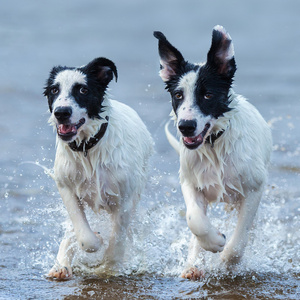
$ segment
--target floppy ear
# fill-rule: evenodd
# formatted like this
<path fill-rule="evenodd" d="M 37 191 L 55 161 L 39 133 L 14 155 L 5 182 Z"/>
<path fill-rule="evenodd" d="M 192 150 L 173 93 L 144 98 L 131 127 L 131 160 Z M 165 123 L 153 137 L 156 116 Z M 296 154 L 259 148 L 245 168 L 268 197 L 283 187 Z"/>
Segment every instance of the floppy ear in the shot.
<path fill-rule="evenodd" d="M 160 72 L 160 76 L 164 82 L 169 81 L 171 77 L 180 73 L 181 66 L 184 61 L 184 59 L 182 55 L 175 47 L 171 45 L 164 35 L 164 34 L 158 31 L 154 31 L 154 37 L 155 37 L 159 40 L 158 49 L 159 47 L 160 62 L 161 68 Z"/>
<path fill-rule="evenodd" d="M 101 57 L 95 59 L 88 64 L 82 69 L 84 69 L 86 73 L 90 73 L 95 76 L 98 81 L 102 84 L 107 85 L 113 78 L 114 75 L 115 77 L 116 82 L 118 77 L 117 70 L 117 69 L 115 65 L 111 60 Z"/>
<path fill-rule="evenodd" d="M 234 49 L 231 37 L 226 31 L 224 27 L 218 25 L 214 27 L 212 35 L 212 44 L 207 56 L 207 64 L 211 66 L 216 69 L 218 73 L 226 77 L 231 78 L 233 77 L 236 70 L 236 66 L 234 56 Z"/>

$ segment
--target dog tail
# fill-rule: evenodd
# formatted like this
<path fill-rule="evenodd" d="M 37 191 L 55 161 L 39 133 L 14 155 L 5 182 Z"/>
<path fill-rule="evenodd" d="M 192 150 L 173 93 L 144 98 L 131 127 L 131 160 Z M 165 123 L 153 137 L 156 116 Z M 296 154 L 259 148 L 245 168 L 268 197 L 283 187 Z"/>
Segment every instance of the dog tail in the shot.
<path fill-rule="evenodd" d="M 175 150 L 178 154 L 179 156 L 180 152 L 180 146 L 179 142 L 174 135 L 171 134 L 168 128 L 169 124 L 171 120 L 170 120 L 165 124 L 165 128 L 164 126 L 166 136 L 170 144 Z"/>
<path fill-rule="evenodd" d="M 21 163 L 22 164 L 33 164 L 42 168 L 43 169 L 45 174 L 49 176 L 54 180 L 55 180 L 55 177 L 53 169 L 50 169 L 44 166 L 37 162 L 30 161 L 26 161 Z"/>

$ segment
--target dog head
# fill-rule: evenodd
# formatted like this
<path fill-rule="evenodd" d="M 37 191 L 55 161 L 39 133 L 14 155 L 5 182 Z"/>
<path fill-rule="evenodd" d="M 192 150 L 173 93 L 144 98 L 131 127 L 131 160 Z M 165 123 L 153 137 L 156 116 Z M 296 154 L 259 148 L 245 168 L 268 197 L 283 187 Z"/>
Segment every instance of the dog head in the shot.
<path fill-rule="evenodd" d="M 223 27 L 218 25 L 214 27 L 212 35 L 212 43 L 208 53 L 206 63 L 200 64 L 192 64 L 185 60 L 182 55 L 166 38 L 161 32 L 154 32 L 154 36 L 159 40 L 159 50 L 161 70 L 160 75 L 172 97 L 172 106 L 177 122 L 177 127 L 182 136 L 184 145 L 189 149 L 195 149 L 204 144 L 206 139 L 210 134 L 218 118 L 222 116 L 227 112 L 231 110 L 229 106 L 230 103 L 228 94 L 233 81 L 234 74 L 236 69 L 233 44 L 230 36 Z"/>
<path fill-rule="evenodd" d="M 51 116 L 49 122 L 56 127 L 58 136 L 64 141 L 70 142 L 74 140 L 79 136 L 80 132 L 84 132 L 85 127 L 87 127 L 92 120 L 101 119 L 100 114 L 104 108 L 102 105 L 107 87 L 114 75 L 117 81 L 117 70 L 115 64 L 111 61 L 105 58 L 96 58 L 84 67 L 76 68 L 57 66 L 52 69 L 43 94 L 47 97 Z"/>

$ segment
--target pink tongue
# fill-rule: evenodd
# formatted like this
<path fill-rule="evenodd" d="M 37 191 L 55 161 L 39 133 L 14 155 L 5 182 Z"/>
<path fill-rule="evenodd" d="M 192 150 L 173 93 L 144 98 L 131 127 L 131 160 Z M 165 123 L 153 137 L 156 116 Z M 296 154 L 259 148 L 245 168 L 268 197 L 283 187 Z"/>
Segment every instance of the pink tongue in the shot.
<path fill-rule="evenodd" d="M 59 125 L 58 129 L 60 134 L 67 134 L 72 132 L 76 133 L 76 127 L 73 125 L 66 125 L 63 124 Z"/>
<path fill-rule="evenodd" d="M 201 142 L 203 141 L 203 137 L 200 135 L 202 134 L 198 135 L 197 137 L 184 137 L 184 139 L 185 143 L 190 144 L 194 144 L 196 142 Z"/>

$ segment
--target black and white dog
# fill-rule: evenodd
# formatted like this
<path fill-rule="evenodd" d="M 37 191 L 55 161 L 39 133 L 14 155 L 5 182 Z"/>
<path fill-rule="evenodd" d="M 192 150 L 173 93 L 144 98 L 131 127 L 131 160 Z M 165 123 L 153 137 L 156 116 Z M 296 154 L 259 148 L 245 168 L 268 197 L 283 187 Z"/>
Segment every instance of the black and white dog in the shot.
<path fill-rule="evenodd" d="M 180 179 L 182 191 L 186 205 L 186 219 L 189 227 L 194 235 L 190 246 L 187 267 L 182 276 L 186 278 L 196 279 L 203 274 L 193 266 L 201 248 L 213 252 L 221 252 L 222 259 L 229 265 L 239 262 L 246 246 L 248 233 L 256 213 L 267 177 L 267 169 L 269 162 L 272 145 L 272 140 L 269 127 L 257 110 L 241 96 L 236 94 L 232 89 L 233 78 L 236 70 L 233 44 L 230 36 L 222 26 L 215 26 L 212 35 L 212 43 L 205 63 L 193 64 L 186 61 L 178 50 L 173 46 L 169 42 L 161 32 L 154 32 L 154 36 L 159 40 L 159 50 L 161 70 L 160 75 L 171 95 L 173 108 L 172 113 L 180 136 L 180 143 L 169 131 L 166 125 L 166 134 L 170 143 L 180 155 Z M 233 204 L 239 212 L 238 221 L 233 235 L 227 244 L 225 235 L 213 226 L 206 215 L 207 207 L 210 202 L 221 200 Z"/>
<path fill-rule="evenodd" d="M 123 244 L 127 228 L 136 204 L 140 197 L 146 181 L 148 159 L 152 152 L 152 139 L 146 127 L 135 111 L 126 105 L 116 101 L 108 99 L 106 95 L 107 86 L 114 76 L 117 80 L 117 69 L 113 62 L 105 58 L 97 58 L 85 66 L 77 68 L 72 68 L 59 66 L 52 69 L 43 94 L 48 98 L 49 107 L 51 114 L 49 121 L 57 131 L 57 147 L 53 177 L 73 225 L 74 231 L 79 246 L 86 252 L 94 252 L 104 245 L 101 236 L 90 228 L 83 208 L 88 204 L 96 214 L 103 208 L 110 213 L 113 224 L 112 233 L 105 255 L 105 260 L 108 265 L 120 262 L 124 251 Z M 60 245 L 56 263 L 49 273 L 49 277 L 62 279 L 72 277 L 71 265 L 73 256 L 72 238 L 65 238 Z"/>

